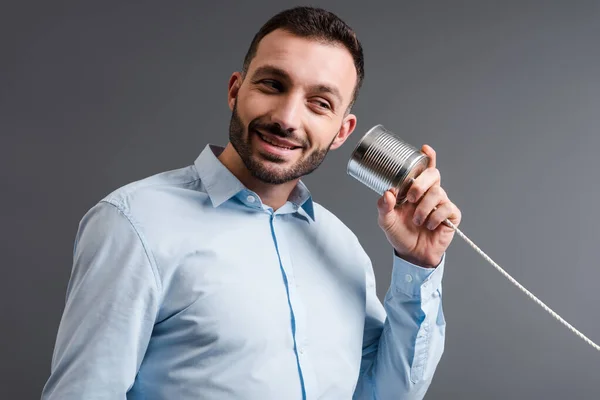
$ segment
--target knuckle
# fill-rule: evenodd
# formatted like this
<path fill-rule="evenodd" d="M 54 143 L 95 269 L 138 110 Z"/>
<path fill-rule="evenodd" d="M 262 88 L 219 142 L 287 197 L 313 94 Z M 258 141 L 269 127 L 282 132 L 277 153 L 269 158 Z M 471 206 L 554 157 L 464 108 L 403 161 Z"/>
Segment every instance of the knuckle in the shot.
<path fill-rule="evenodd" d="M 435 186 L 430 189 L 430 190 L 435 196 L 441 199 L 445 198 L 445 193 L 444 189 L 439 186 Z"/>
<path fill-rule="evenodd" d="M 438 186 L 439 190 L 439 194 L 445 199 L 443 200 L 447 200 L 448 198 L 446 191 L 440 186 Z"/>
<path fill-rule="evenodd" d="M 414 185 L 410 188 L 409 193 L 410 195 L 414 196 L 415 199 L 417 199 L 421 197 L 421 192 L 422 194 L 423 190 L 419 185 L 412 184 Z"/>

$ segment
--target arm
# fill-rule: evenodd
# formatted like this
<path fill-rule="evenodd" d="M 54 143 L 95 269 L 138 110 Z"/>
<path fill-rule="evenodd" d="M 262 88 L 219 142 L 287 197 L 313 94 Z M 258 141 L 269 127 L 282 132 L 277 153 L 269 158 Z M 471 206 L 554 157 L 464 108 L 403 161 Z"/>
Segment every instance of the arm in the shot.
<path fill-rule="evenodd" d="M 151 334 L 159 305 L 160 289 L 155 269 L 139 235 L 128 216 L 111 204 L 101 201 L 87 213 L 81 221 L 75 243 L 73 268 L 67 290 L 66 302 L 59 328 L 51 365 L 51 374 L 42 392 L 42 400 L 125 399 L 126 393 L 133 384 Z"/>
<path fill-rule="evenodd" d="M 375 281 L 372 267 L 369 262 L 367 273 L 367 304 L 363 346 L 363 353 L 359 378 L 353 400 L 375 400 L 400 399 L 407 400 L 422 399 L 428 389 L 444 349 L 445 323 L 442 307 L 441 284 L 444 269 L 445 255 L 436 269 L 423 268 L 394 256 L 391 285 L 386 295 L 383 306 L 376 296 Z"/>
<path fill-rule="evenodd" d="M 457 227 L 461 220 L 461 211 L 450 200 L 440 184 L 440 173 L 436 166 L 436 153 L 430 146 L 424 145 L 421 150 L 429 157 L 429 166 L 412 181 L 406 195 L 406 200 L 397 205 L 397 189 L 386 190 L 378 201 L 378 223 L 395 251 L 391 285 L 382 307 L 375 294 L 372 267 L 369 260 L 367 271 L 367 303 L 362 365 L 360 377 L 354 398 L 363 400 L 370 399 L 384 400 L 389 399 L 420 399 L 424 397 L 443 352 L 445 329 L 445 322 L 441 305 L 441 285 L 446 251 L 455 233 L 453 227 L 445 224 L 446 219 Z"/>

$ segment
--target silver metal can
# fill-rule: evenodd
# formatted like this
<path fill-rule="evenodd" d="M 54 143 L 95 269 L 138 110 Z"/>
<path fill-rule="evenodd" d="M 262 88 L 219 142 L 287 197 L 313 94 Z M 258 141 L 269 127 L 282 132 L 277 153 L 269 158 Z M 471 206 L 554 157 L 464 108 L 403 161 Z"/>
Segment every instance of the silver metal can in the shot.
<path fill-rule="evenodd" d="M 381 125 L 376 125 L 368 131 L 360 140 L 353 152 L 347 166 L 347 173 L 382 196 L 385 191 L 392 189 L 397 191 L 397 205 L 405 201 L 407 192 L 412 182 L 428 165 L 429 157 L 404 141 Z"/>

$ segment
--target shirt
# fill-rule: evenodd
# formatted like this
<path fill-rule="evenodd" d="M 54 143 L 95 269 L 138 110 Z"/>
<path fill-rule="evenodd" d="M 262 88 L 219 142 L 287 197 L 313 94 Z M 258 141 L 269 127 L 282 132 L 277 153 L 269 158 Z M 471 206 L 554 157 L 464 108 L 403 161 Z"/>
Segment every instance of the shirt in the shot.
<path fill-rule="evenodd" d="M 244 186 L 217 158 L 223 148 L 208 144 L 192 165 L 154 175 L 120 187 L 93 206 L 81 219 L 75 239 L 72 270 L 51 364 L 51 373 L 41 395 L 44 400 L 142 399 L 146 400 L 237 399 L 261 400 L 420 399 L 425 395 L 443 351 L 445 326 L 441 300 L 445 253 L 438 268 L 427 270 L 391 254 L 391 285 L 382 305 L 376 294 L 373 266 L 357 238 L 340 220 L 313 199 L 307 188 L 300 180 L 285 205 L 276 210 L 262 203 L 258 195 Z"/>

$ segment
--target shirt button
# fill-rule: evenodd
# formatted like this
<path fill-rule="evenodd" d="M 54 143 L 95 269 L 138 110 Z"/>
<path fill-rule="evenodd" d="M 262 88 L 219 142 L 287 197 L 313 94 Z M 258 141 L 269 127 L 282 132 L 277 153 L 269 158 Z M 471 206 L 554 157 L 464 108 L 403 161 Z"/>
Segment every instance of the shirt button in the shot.
<path fill-rule="evenodd" d="M 434 291 L 432 295 L 435 299 L 436 298 L 439 297 L 439 293 L 438 291 Z"/>
<path fill-rule="evenodd" d="M 251 203 L 254 203 L 256 200 L 254 196 L 249 195 L 247 198 L 247 201 Z"/>
<path fill-rule="evenodd" d="M 304 349 L 302 348 L 299 350 L 300 354 L 304 354 Z"/>
<path fill-rule="evenodd" d="M 410 283 L 411 281 L 412 283 L 413 278 L 410 274 L 406 274 L 405 277 L 405 281 Z"/>

